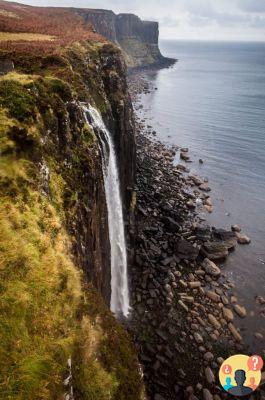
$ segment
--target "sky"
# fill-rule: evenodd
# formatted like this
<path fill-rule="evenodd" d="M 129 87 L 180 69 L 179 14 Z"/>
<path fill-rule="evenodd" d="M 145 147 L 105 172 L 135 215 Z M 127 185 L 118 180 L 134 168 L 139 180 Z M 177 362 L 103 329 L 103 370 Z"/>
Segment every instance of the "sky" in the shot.
<path fill-rule="evenodd" d="M 261 41 L 265 41 L 265 0 L 23 0 L 17 0 L 17 2 L 26 4 L 44 6 L 57 6 L 111 9 L 116 13 L 123 12 L 136 14 L 143 19 L 159 21 L 160 27 L 160 38 L 173 39 L 223 40 Z"/>

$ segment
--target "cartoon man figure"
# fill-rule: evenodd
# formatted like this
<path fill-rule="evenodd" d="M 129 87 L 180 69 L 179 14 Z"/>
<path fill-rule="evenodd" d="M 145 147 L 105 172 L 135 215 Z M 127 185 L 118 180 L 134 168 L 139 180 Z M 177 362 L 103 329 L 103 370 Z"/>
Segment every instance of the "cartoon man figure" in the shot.
<path fill-rule="evenodd" d="M 227 391 L 233 387 L 233 385 L 231 383 L 231 377 L 227 377 L 226 380 L 226 384 L 224 385 L 224 389 Z"/>
<path fill-rule="evenodd" d="M 248 385 L 254 392 L 256 390 L 257 386 L 255 383 L 255 377 L 250 377 L 250 384 Z"/>
<path fill-rule="evenodd" d="M 228 393 L 239 396 L 243 396 L 252 393 L 252 388 L 244 386 L 244 384 L 246 380 L 246 374 L 244 370 L 237 370 L 236 369 L 234 378 L 237 384 L 237 386 L 235 386 L 232 388 L 228 390 Z"/>

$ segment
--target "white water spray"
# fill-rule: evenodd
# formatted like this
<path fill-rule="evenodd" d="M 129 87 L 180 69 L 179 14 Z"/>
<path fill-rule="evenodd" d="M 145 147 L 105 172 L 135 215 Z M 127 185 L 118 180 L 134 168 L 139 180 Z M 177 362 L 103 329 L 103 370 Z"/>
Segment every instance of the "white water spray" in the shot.
<path fill-rule="evenodd" d="M 111 248 L 111 310 L 117 316 L 123 315 L 127 316 L 129 312 L 129 296 L 127 270 L 127 258 L 122 205 L 116 155 L 113 140 L 102 119 L 99 113 L 96 109 L 89 105 L 88 107 L 84 107 L 84 112 L 87 123 L 95 130 L 100 143 L 106 200 L 108 212 L 109 235 Z"/>

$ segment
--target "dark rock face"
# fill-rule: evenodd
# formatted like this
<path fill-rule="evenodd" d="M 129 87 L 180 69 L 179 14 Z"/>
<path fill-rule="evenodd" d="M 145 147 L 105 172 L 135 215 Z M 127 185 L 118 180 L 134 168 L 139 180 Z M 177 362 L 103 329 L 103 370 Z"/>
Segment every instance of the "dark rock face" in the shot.
<path fill-rule="evenodd" d="M 135 131 L 133 111 L 131 101 L 128 92 L 126 77 L 126 67 L 123 58 L 117 53 L 115 57 L 110 55 L 109 51 L 113 51 L 106 46 L 100 52 L 101 59 L 105 61 L 102 64 L 102 78 L 105 92 L 111 107 L 111 112 L 109 111 L 103 116 L 113 136 L 115 143 L 115 148 L 118 159 L 119 168 L 120 182 L 126 213 L 127 214 L 130 207 L 132 190 L 135 180 L 135 154 L 136 148 L 134 131 Z"/>
<path fill-rule="evenodd" d="M 159 27 L 157 22 L 149 21 L 143 21 L 137 16 L 133 14 L 115 14 L 111 11 L 107 10 L 85 9 L 76 9 L 76 13 L 82 17 L 87 24 L 92 24 L 96 32 L 104 36 L 111 41 L 117 43 L 124 52 L 126 62 L 129 67 L 141 67 L 155 64 L 164 65 L 169 65 L 175 61 L 170 59 L 164 58 L 161 54 L 158 45 Z"/>
<path fill-rule="evenodd" d="M 116 20 L 117 16 L 113 12 L 108 10 L 84 9 L 78 9 L 77 12 L 85 21 L 88 24 L 92 24 L 95 30 L 102 35 L 108 39 L 114 42 L 116 41 Z"/>
<path fill-rule="evenodd" d="M 136 37 L 140 39 L 144 42 L 151 44 L 158 44 L 158 35 L 159 37 L 158 23 L 150 21 L 143 21 L 137 16 L 133 14 L 119 14 L 116 18 L 116 35 L 118 41 L 128 38 Z"/>
<path fill-rule="evenodd" d="M 77 72 L 82 79 L 82 86 L 75 91 L 81 95 L 80 99 L 69 93 L 66 101 L 61 100 L 60 104 L 54 107 L 53 117 L 45 119 L 45 124 L 43 147 L 40 154 L 30 154 L 41 165 L 46 165 L 51 154 L 56 170 L 65 183 L 63 208 L 65 213 L 65 222 L 67 230 L 72 238 L 73 254 L 77 265 L 81 267 L 87 280 L 92 283 L 105 300 L 106 304 L 110 305 L 111 284 L 110 244 L 109 240 L 108 217 L 102 171 L 102 162 L 96 137 L 89 136 L 84 127 L 84 117 L 80 102 L 93 104 L 100 112 L 114 139 L 119 168 L 122 195 L 124 202 L 124 216 L 130 215 L 131 200 L 135 169 L 134 119 L 130 98 L 127 88 L 126 77 L 126 67 L 120 51 L 112 43 L 107 43 L 98 48 L 98 53 L 95 59 L 90 58 L 90 46 L 82 48 L 85 52 L 76 54 L 71 48 L 65 54 L 70 70 L 66 73 Z M 23 59 L 23 65 L 16 61 L 15 65 L 20 68 L 23 72 L 28 70 L 27 59 Z M 43 183 L 42 190 L 50 196 L 49 179 Z M 44 58 L 41 62 L 47 69 L 51 60 Z M 14 131 L 19 141 L 19 133 Z"/>

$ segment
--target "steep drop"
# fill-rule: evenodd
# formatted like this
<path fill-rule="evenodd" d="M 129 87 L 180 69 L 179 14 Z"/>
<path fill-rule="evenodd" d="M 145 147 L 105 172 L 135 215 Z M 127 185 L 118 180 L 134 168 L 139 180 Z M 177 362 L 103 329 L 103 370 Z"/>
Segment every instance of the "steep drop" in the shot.
<path fill-rule="evenodd" d="M 127 260 L 122 203 L 120 192 L 120 187 L 118 170 L 114 144 L 110 134 L 105 125 L 100 115 L 96 109 L 89 105 L 84 108 L 84 114 L 87 122 L 93 129 L 96 133 L 100 143 L 105 190 L 108 213 L 109 234 L 111 249 L 111 309 L 117 317 L 122 315 L 127 316 L 129 312 L 129 296 L 127 270 Z"/>

